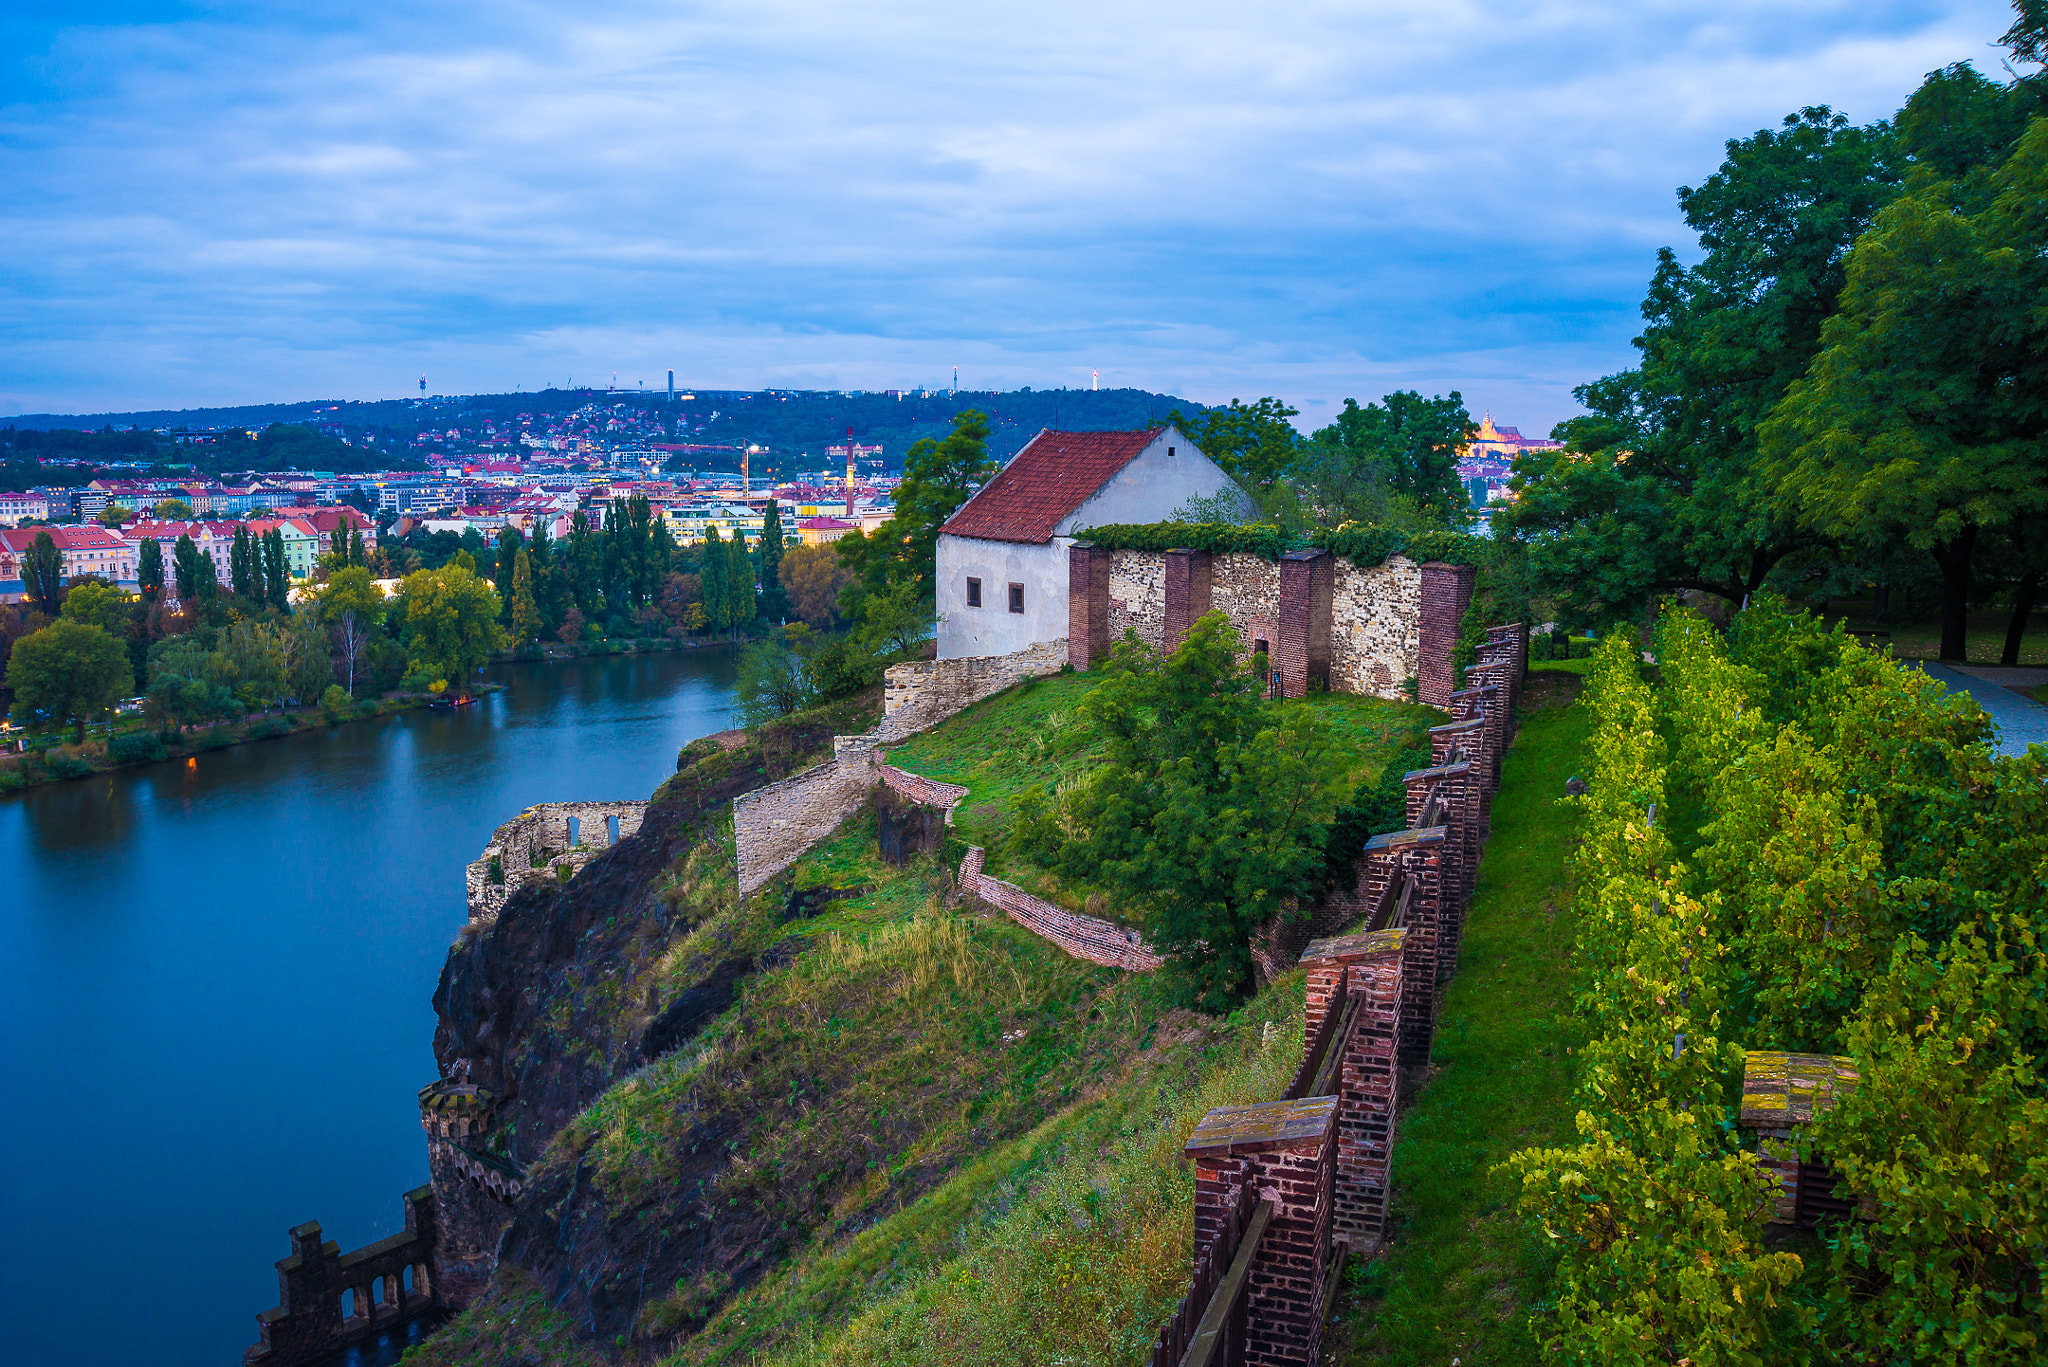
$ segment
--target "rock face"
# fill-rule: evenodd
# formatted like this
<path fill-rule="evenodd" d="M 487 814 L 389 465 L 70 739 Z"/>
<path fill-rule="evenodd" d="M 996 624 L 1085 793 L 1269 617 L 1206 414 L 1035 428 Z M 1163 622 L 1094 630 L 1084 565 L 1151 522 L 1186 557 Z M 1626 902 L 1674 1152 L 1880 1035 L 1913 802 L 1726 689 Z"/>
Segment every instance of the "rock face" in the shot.
<path fill-rule="evenodd" d="M 463 1293 L 450 1298 L 459 1308 L 506 1258 L 557 1292 L 578 1288 L 565 1304 L 594 1331 L 610 1336 L 629 1327 L 634 1309 L 605 1289 L 628 1255 L 637 1270 L 664 1261 L 629 1238 L 627 1246 L 582 1247 L 574 1231 L 591 1218 L 602 1242 L 604 1217 L 592 1209 L 579 1169 L 535 1183 L 524 1178 L 558 1131 L 618 1079 L 654 1056 L 681 1046 L 725 1009 L 755 962 L 747 954 L 711 955 L 681 992 L 657 987 L 652 969 L 699 919 L 676 895 L 677 872 L 692 859 L 731 861 L 730 848 L 719 846 L 721 823 L 734 797 L 803 769 L 838 731 L 872 718 L 871 708 L 773 725 L 745 747 L 700 746 L 648 803 L 634 829 L 581 864 L 570 881 L 533 880 L 514 887 L 493 916 L 471 922 L 450 950 L 434 1000 L 438 1020 L 434 1048 L 442 1078 L 422 1093 L 488 1097 L 488 1126 L 469 1126 L 435 1173 L 436 1199 L 450 1208 L 450 1225 L 462 1231 Z M 701 1150 L 708 1172 L 724 1164 L 724 1151 L 709 1133 Z M 746 1239 L 745 1221 L 722 1221 L 720 1238 Z M 497 1166 L 519 1181 L 466 1181 Z"/>

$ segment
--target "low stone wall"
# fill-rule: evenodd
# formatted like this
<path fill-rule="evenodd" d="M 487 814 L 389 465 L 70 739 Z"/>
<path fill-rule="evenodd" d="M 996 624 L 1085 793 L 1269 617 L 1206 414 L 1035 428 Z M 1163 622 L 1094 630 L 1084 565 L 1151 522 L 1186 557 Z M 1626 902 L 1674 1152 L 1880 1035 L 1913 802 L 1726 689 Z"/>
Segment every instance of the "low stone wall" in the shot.
<path fill-rule="evenodd" d="M 869 737 L 878 743 L 897 741 L 935 725 L 976 702 L 1005 690 L 1026 679 L 1057 673 L 1068 661 L 1067 641 L 1062 638 L 1007 655 L 920 661 L 891 666 L 885 671 L 884 718 Z"/>
<path fill-rule="evenodd" d="M 647 804 L 643 801 L 536 804 L 498 828 L 478 859 L 466 866 L 465 880 L 470 920 L 492 920 L 513 893 L 526 883 L 558 879 L 557 867 L 567 865 L 572 873 L 611 846 L 610 819 L 617 818 L 620 841 L 639 831 Z M 499 875 L 492 877 L 491 860 L 498 859 Z"/>
<path fill-rule="evenodd" d="M 885 715 L 876 728 L 862 735 L 834 737 L 834 759 L 733 800 L 736 859 L 741 895 L 750 896 L 804 855 L 859 807 L 875 782 L 885 782 L 915 800 L 949 810 L 966 794 L 966 788 L 927 779 L 882 764 L 880 747 L 926 730 L 969 706 L 1027 679 L 1056 673 L 1067 664 L 1067 642 L 1063 639 L 1004 656 L 925 661 L 891 666 L 885 673 Z"/>
<path fill-rule="evenodd" d="M 1014 921 L 1073 956 L 1100 965 L 1134 971 L 1149 971 L 1159 968 L 1165 961 L 1136 933 L 1097 917 L 1069 911 L 1029 894 L 1015 885 L 981 873 L 986 853 L 979 847 L 970 847 L 959 872 L 960 889 L 1004 911 Z"/>

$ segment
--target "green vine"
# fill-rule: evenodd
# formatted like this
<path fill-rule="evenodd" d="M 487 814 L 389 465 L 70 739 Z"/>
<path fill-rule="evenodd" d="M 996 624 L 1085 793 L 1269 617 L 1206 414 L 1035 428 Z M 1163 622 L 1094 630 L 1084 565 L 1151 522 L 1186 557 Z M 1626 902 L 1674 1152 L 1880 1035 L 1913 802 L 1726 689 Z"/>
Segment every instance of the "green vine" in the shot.
<path fill-rule="evenodd" d="M 1217 554 L 1240 553 L 1275 562 L 1290 551 L 1315 548 L 1346 558 L 1362 568 L 1374 568 L 1398 552 L 1418 561 L 1440 560 L 1460 564 L 1479 564 L 1482 541 L 1463 533 L 1436 529 L 1410 531 L 1378 525 L 1352 524 L 1295 536 L 1272 524 L 1239 524 L 1162 522 L 1149 524 L 1117 524 L 1085 529 L 1077 537 L 1105 549 L 1157 553 L 1185 547 Z"/>

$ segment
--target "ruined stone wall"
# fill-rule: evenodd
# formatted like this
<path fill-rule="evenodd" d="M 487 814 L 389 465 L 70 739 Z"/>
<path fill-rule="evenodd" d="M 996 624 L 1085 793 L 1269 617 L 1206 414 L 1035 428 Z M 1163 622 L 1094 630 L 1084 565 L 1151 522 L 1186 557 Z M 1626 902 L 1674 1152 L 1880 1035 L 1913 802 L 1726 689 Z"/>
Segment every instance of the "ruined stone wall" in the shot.
<path fill-rule="evenodd" d="M 1332 603 L 1330 688 L 1335 691 L 1397 699 L 1403 696 L 1403 681 L 1417 675 L 1420 643 L 1421 576 L 1419 564 L 1398 554 L 1380 565 L 1366 570 L 1341 557 L 1336 560 Z"/>
<path fill-rule="evenodd" d="M 554 803 L 532 805 L 498 828 L 479 857 L 465 868 L 465 881 L 470 920 L 482 921 L 494 918 L 512 894 L 527 883 L 558 879 L 557 866 L 567 866 L 573 872 L 611 846 L 610 819 L 617 818 L 620 841 L 638 831 L 648 803 L 642 801 Z M 499 860 L 500 876 L 492 878 L 491 859 Z"/>
<path fill-rule="evenodd" d="M 962 890 L 1005 912 L 1011 919 L 1071 955 L 1103 966 L 1146 972 L 1160 967 L 1164 962 L 1137 933 L 1103 919 L 1067 910 L 1031 895 L 1015 885 L 983 874 L 984 850 L 971 846 L 961 865 L 958 882 Z"/>
<path fill-rule="evenodd" d="M 863 803 L 875 779 L 872 746 L 846 748 L 829 760 L 789 778 L 747 793 L 733 800 L 734 834 L 738 880 L 741 896 L 749 896 L 825 838 Z"/>
<path fill-rule="evenodd" d="M 289 1233 L 293 1254 L 278 1261 L 279 1305 L 257 1316 L 260 1340 L 244 1352 L 243 1361 L 253 1367 L 312 1367 L 436 1307 L 440 1274 L 433 1264 L 436 1241 L 436 1207 L 433 1189 L 425 1186 L 405 1194 L 405 1228 L 399 1233 L 344 1254 L 334 1241 L 324 1240 L 317 1220 L 295 1227 Z"/>
<path fill-rule="evenodd" d="M 1141 552 L 1118 552 L 1111 557 L 1108 595 L 1108 637 L 1111 647 L 1121 640 L 1126 629 L 1134 629 L 1140 639 L 1157 650 L 1161 646 L 1165 597 L 1165 555 Z"/>

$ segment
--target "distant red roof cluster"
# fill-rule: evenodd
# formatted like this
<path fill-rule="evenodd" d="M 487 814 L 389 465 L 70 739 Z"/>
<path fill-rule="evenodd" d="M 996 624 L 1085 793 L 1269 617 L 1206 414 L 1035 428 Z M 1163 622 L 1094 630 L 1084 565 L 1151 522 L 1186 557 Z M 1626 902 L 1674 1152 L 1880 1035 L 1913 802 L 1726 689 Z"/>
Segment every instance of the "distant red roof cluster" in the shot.
<path fill-rule="evenodd" d="M 981 539 L 1039 544 L 1049 541 L 1056 527 L 1153 442 L 1161 428 L 1132 431 L 1062 432 L 1047 429 L 1035 436 L 1002 471 L 953 515 L 941 530 L 948 534 Z"/>

